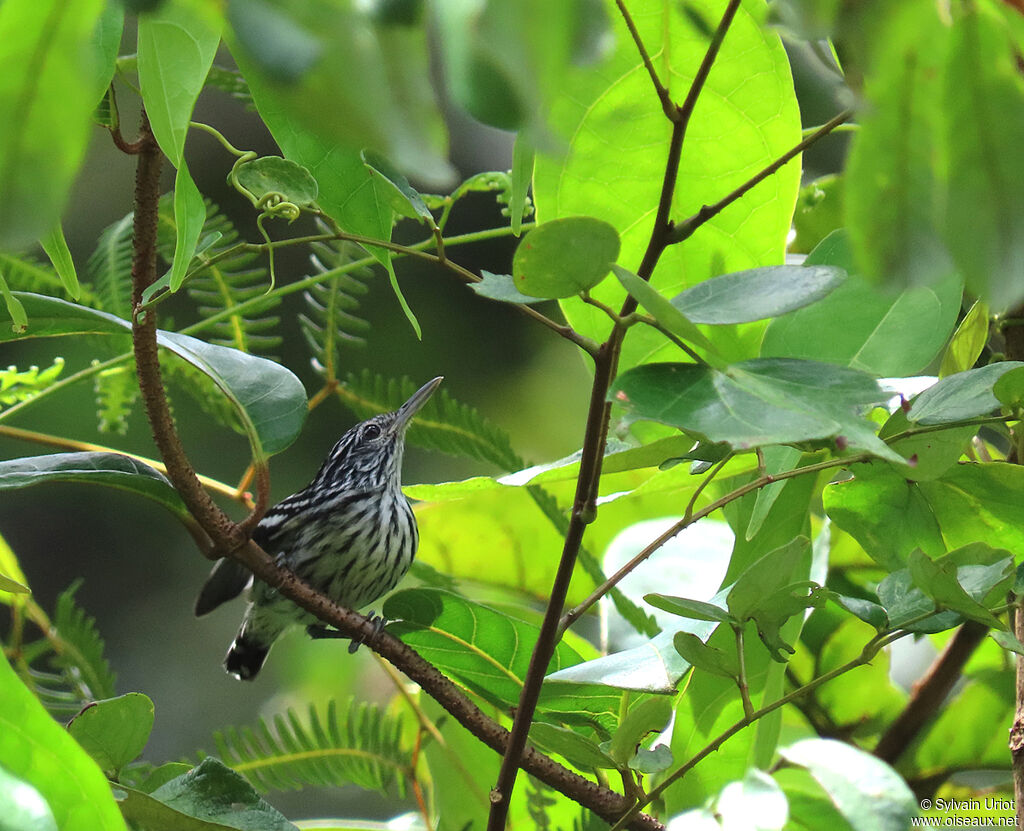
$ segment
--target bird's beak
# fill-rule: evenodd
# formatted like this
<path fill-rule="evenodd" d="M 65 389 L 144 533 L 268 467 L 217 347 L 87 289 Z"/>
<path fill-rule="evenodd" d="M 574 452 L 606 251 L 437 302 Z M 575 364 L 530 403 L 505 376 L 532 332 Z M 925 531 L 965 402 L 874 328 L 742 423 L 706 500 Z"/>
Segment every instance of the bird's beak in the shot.
<path fill-rule="evenodd" d="M 397 411 L 397 418 L 394 426 L 397 431 L 403 431 L 411 421 L 414 416 L 425 404 L 443 380 L 443 376 L 439 376 L 425 384 L 406 401 Z"/>

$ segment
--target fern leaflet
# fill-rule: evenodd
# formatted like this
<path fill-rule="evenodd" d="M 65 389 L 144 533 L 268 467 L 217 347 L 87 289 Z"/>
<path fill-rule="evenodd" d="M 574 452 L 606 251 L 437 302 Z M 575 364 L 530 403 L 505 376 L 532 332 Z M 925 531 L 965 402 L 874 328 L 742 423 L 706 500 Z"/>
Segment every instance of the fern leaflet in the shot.
<path fill-rule="evenodd" d="M 11 290 L 31 292 L 71 299 L 55 271 L 49 263 L 42 263 L 32 256 L 25 254 L 18 256 L 0 250 L 0 271 Z M 82 285 L 78 303 L 89 304 L 93 302 L 93 295 L 88 285 Z"/>
<path fill-rule="evenodd" d="M 0 370 L 0 408 L 11 406 L 34 396 L 54 383 L 64 367 L 64 359 L 57 356 L 51 366 L 43 370 L 36 366 L 20 371 L 13 366 Z"/>
<path fill-rule="evenodd" d="M 373 273 L 370 267 L 351 269 L 351 263 L 363 256 L 360 248 L 345 241 L 329 243 L 315 243 L 310 258 L 315 272 L 324 276 L 323 280 L 304 293 L 308 314 L 299 316 L 302 332 L 312 352 L 314 368 L 328 380 L 337 379 L 338 349 L 343 344 L 362 347 L 366 344 L 365 333 L 371 328 L 368 322 L 354 314 L 360 304 L 359 298 L 368 292 L 366 282 Z"/>
<path fill-rule="evenodd" d="M 97 403 L 99 424 L 98 428 L 101 433 L 111 433 L 126 435 L 128 428 L 128 418 L 140 393 L 134 370 L 129 364 L 108 369 L 96 375 L 94 382 L 94 390 Z"/>
<path fill-rule="evenodd" d="M 87 262 L 86 271 L 95 289 L 96 295 L 94 305 L 100 309 L 128 320 L 131 315 L 131 287 L 132 247 L 134 213 L 132 212 L 107 227 L 100 233 L 96 247 Z"/>
<path fill-rule="evenodd" d="M 385 793 L 392 789 L 404 797 L 407 779 L 413 775 L 411 757 L 401 744 L 402 720 L 388 716 L 378 707 L 349 701 L 340 716 L 337 702 L 331 700 L 323 717 L 312 704 L 304 721 L 290 708 L 283 714 L 277 714 L 270 723 L 261 718 L 254 727 L 230 728 L 215 734 L 214 739 L 218 753 L 224 762 L 263 790 L 290 790 L 312 785 L 336 786 L 348 783 Z"/>
<path fill-rule="evenodd" d="M 205 84 L 226 93 L 241 103 L 249 110 L 255 110 L 255 105 L 248 85 L 245 79 L 237 69 L 232 69 L 214 64 L 210 69 Z"/>
<path fill-rule="evenodd" d="M 483 418 L 474 408 L 456 401 L 441 387 L 419 412 L 408 432 L 408 441 L 417 446 L 472 458 L 493 464 L 505 471 L 517 470 L 525 466 L 522 458 L 515 452 L 507 435 L 500 429 Z M 358 375 L 350 373 L 338 390 L 339 398 L 362 420 L 375 414 L 397 409 L 418 387 L 409 378 L 389 379 L 365 369 Z"/>

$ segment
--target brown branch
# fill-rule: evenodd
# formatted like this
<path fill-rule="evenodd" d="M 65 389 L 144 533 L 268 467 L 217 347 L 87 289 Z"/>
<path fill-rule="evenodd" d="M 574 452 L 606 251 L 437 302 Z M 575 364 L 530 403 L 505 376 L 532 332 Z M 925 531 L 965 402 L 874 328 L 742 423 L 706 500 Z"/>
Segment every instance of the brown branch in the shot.
<path fill-rule="evenodd" d="M 257 578 L 278 589 L 280 593 L 348 637 L 358 638 L 414 681 L 475 736 L 500 754 L 506 750 L 510 741 L 510 732 L 478 709 L 449 679 L 405 644 L 387 633 L 382 633 L 364 616 L 339 606 L 299 579 L 294 573 L 278 567 L 267 553 L 249 539 L 243 526 L 235 524 L 214 504 L 197 478 L 183 448 L 168 407 L 159 369 L 155 312 L 141 309 L 142 292 L 156 279 L 156 228 L 161 156 L 144 114 L 142 126 L 143 147 L 140 151 L 136 181 L 133 271 L 133 345 L 140 387 L 153 434 L 170 479 L 200 526 L 209 534 L 217 549 L 246 566 Z M 524 770 L 605 819 L 613 821 L 631 806 L 630 800 L 573 772 L 531 748 L 518 759 Z M 664 826 L 649 816 L 639 816 L 631 826 L 639 831 L 660 831 Z M 261 500 L 266 486 L 260 482 Z"/>
<path fill-rule="evenodd" d="M 616 0 L 616 4 L 632 38 L 643 63 L 650 77 L 658 97 L 662 105 L 663 112 L 669 120 L 674 121 L 678 119 L 678 110 L 672 100 L 668 89 L 661 81 L 630 13 L 626 7 L 624 0 Z"/>
<path fill-rule="evenodd" d="M 972 620 L 960 627 L 924 676 L 916 683 L 909 701 L 901 713 L 888 727 L 878 742 L 873 752 L 875 756 L 891 764 L 897 760 L 935 715 L 960 677 L 964 667 L 977 648 L 984 640 L 989 628 Z"/>

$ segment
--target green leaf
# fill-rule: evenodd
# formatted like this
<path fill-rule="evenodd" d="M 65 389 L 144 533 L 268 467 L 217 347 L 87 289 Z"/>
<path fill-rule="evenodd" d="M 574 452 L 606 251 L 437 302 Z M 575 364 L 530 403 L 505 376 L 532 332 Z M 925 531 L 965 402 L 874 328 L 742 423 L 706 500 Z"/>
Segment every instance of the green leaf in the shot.
<path fill-rule="evenodd" d="M 793 220 L 795 236 L 788 249 L 792 253 L 808 254 L 828 235 L 843 226 L 843 181 L 840 175 L 830 174 L 816 179 L 800 189 Z"/>
<path fill-rule="evenodd" d="M 212 380 L 235 408 L 257 459 L 279 452 L 291 444 L 300 431 L 307 412 L 304 389 L 298 379 L 284 367 L 268 360 L 204 342 L 183 334 L 160 331 L 158 335 L 158 343 L 198 369 Z M 26 337 L 80 334 L 122 334 L 131 328 L 129 323 L 111 315 L 56 299 L 24 293 L 17 293 L 35 322 Z M 16 335 L 5 336 L 0 328 L 0 341 L 18 339 Z"/>
<path fill-rule="evenodd" d="M 113 66 L 112 59 L 106 66 L 101 46 L 93 39 L 105 5 L 102 0 L 67 3 L 62 0 L 13 0 L 3 3 L 0 20 L 0 110 L 4 115 L 0 124 L 0 247 L 15 250 L 27 247 L 52 230 L 59 221 L 86 150 L 91 131 L 93 110 L 107 83 L 95 89 L 97 77 Z"/>
<path fill-rule="evenodd" d="M 153 726 L 154 714 L 153 702 L 142 693 L 133 692 L 114 698 L 97 701 L 87 705 L 68 725 L 68 731 L 105 772 L 115 779 L 123 767 L 140 755 L 148 740 Z"/>
<path fill-rule="evenodd" d="M 619 262 L 633 269 L 641 262 L 655 219 L 672 132 L 622 15 L 608 2 L 615 48 L 595 65 L 562 74 L 551 110 L 551 127 L 569 140 L 568 154 L 539 154 L 533 183 L 538 218 L 544 221 L 575 215 L 595 215 L 613 224 L 622 239 Z M 729 30 L 687 130 L 669 220 L 678 224 L 707 204 L 713 204 L 800 141 L 799 114 L 788 61 L 777 32 L 761 25 L 762 9 L 742 4 Z M 789 165 L 699 229 L 684 245 L 671 246 L 661 257 L 650 284 L 668 298 L 717 274 L 782 263 L 799 181 L 799 169 Z M 673 100 L 682 101 L 709 45 L 704 27 L 695 23 L 695 16 L 716 25 L 725 7 L 712 0 L 665 4 L 655 0 L 630 0 L 629 12 Z M 676 360 L 679 351 L 659 333 L 646 327 L 632 327 L 625 340 L 620 366 L 624 371 L 641 361 Z M 755 356 L 763 325 L 705 332 L 718 350 L 731 362 Z M 602 312 L 572 297 L 561 302 L 569 323 L 578 331 L 601 342 L 607 337 L 610 322 Z M 618 282 L 606 281 L 594 289 L 594 298 L 618 310 L 626 294 Z"/>
<path fill-rule="evenodd" d="M 644 596 L 644 601 L 659 609 L 688 618 L 709 621 L 732 622 L 736 620 L 727 610 L 713 604 L 696 600 L 659 594 L 649 594 Z"/>
<path fill-rule="evenodd" d="M 602 220 L 587 215 L 550 221 L 536 227 L 519 243 L 514 255 L 512 268 L 515 285 L 523 294 L 543 298 L 557 298 L 568 297 L 592 288 L 607 276 L 619 253 L 619 237 L 614 227 Z"/>
<path fill-rule="evenodd" d="M 967 450 L 971 440 L 978 431 L 977 425 L 954 426 L 940 430 L 923 430 L 915 434 L 919 428 L 909 420 L 907 412 L 901 407 L 892 414 L 879 431 L 879 437 L 886 440 L 890 447 L 907 460 L 906 467 L 900 468 L 899 473 L 908 479 L 916 481 L 932 480 L 940 477 L 959 461 Z M 892 438 L 902 434 L 909 434 L 899 439 Z"/>
<path fill-rule="evenodd" d="M 917 815 L 917 803 L 913 794 L 898 774 L 887 765 L 870 754 L 843 742 L 833 740 L 805 739 L 779 751 L 782 757 L 793 764 L 806 768 L 824 789 L 839 811 L 855 831 L 901 831 L 909 827 L 911 818 Z"/>
<path fill-rule="evenodd" d="M 16 580 L 0 572 L 0 591 L 16 594 L 30 594 L 31 592 L 29 588 Z"/>
<path fill-rule="evenodd" d="M 425 34 L 412 28 L 400 39 L 372 17 L 370 7 L 319 0 L 302 0 L 285 6 L 257 1 L 229 7 L 230 29 L 225 35 L 236 61 L 250 87 L 257 108 L 287 157 L 305 166 L 319 182 L 322 194 L 329 189 L 316 165 L 294 152 L 294 142 L 308 139 L 325 149 L 335 150 L 343 165 L 356 164 L 364 182 L 371 178 L 359 154 L 365 147 L 384 154 L 406 173 L 416 172 L 425 182 L 446 181 L 451 171 L 444 159 L 445 133 L 430 87 L 415 83 L 411 75 L 430 76 Z M 290 132 L 292 141 L 281 141 Z M 332 166 L 335 160 L 322 159 Z"/>
<path fill-rule="evenodd" d="M 956 323 L 961 304 L 962 285 L 959 278 L 951 276 L 940 279 L 930 286 L 910 287 L 896 294 L 870 284 L 855 267 L 849 243 L 842 231 L 828 235 L 807 258 L 805 265 L 833 265 L 845 269 L 849 275 L 843 284 L 821 301 L 772 321 L 767 328 L 760 352 L 765 357 L 807 358 L 849 367 L 884 377 L 900 377 L 924 370 L 945 344 Z"/>
<path fill-rule="evenodd" d="M 987 633 L 998 645 L 1004 649 L 1022 656 L 1024 656 L 1024 645 L 1011 632 L 998 629 L 991 630 Z"/>
<path fill-rule="evenodd" d="M 262 790 L 292 790 L 314 785 L 338 787 L 353 784 L 368 790 L 405 796 L 406 777 L 411 761 L 402 741 L 402 721 L 374 706 L 350 700 L 340 705 L 331 698 L 323 715 L 311 704 L 304 719 L 291 708 L 268 719 L 260 718 L 253 727 L 230 727 L 213 734 L 218 753 L 230 768 L 246 777 Z"/>
<path fill-rule="evenodd" d="M 9 773 L 0 764 L 0 813 L 4 818 L 4 831 L 58 831 L 56 820 L 46 800 L 36 788 L 24 780 Z"/>
<path fill-rule="evenodd" d="M 785 488 L 785 480 L 773 482 L 762 488 L 758 489 L 755 504 L 747 527 L 744 532 L 744 536 L 747 541 L 753 540 L 760 530 L 772 507 Z M 785 446 L 765 447 L 761 454 L 765 474 L 774 475 L 798 468 L 803 454 L 800 450 Z"/>
<path fill-rule="evenodd" d="M 392 206 L 400 215 L 419 220 L 432 228 L 436 227 L 433 215 L 418 192 L 412 187 L 407 178 L 390 163 L 387 158 L 378 153 L 364 150 L 361 155 L 370 172 L 385 184 L 384 190 L 391 192 Z"/>
<path fill-rule="evenodd" d="M 905 629 L 921 633 L 932 633 L 946 630 L 959 624 L 963 619 L 954 612 L 947 611 L 926 617 L 921 617 L 935 610 L 935 603 L 920 588 L 915 585 L 908 569 L 891 572 L 877 587 L 878 597 L 888 616 L 890 630 Z"/>
<path fill-rule="evenodd" d="M 0 490 L 16 489 L 55 482 L 77 482 L 106 485 L 153 500 L 183 521 L 191 522 L 191 517 L 181 498 L 168 481 L 165 476 L 149 466 L 124 455 L 106 452 L 73 452 L 21 458 L 0 461 Z"/>
<path fill-rule="evenodd" d="M 508 208 L 513 236 L 520 237 L 523 218 L 532 210 L 528 194 L 533 178 L 536 151 L 532 137 L 527 131 L 518 131 L 513 148 L 513 158 Z"/>
<path fill-rule="evenodd" d="M 527 304 L 542 302 L 544 298 L 534 297 L 520 292 L 512 276 L 505 274 L 495 274 L 485 270 L 481 270 L 482 281 L 468 284 L 470 288 L 479 295 L 494 300 L 505 302 Z"/>
<path fill-rule="evenodd" d="M 638 703 L 630 709 L 611 738 L 608 754 L 621 766 L 628 763 L 636 754 L 637 748 L 649 734 L 662 732 L 667 726 L 672 717 L 673 709 L 672 702 L 662 697 L 652 697 Z"/>
<path fill-rule="evenodd" d="M 73 682 L 83 701 L 93 701 L 113 697 L 116 678 L 104 655 L 104 643 L 99 633 L 94 619 L 75 603 L 74 595 L 81 583 L 76 582 L 58 596 L 53 622 L 56 629 L 60 647 L 51 660 Z"/>
<path fill-rule="evenodd" d="M 952 423 L 990 414 L 999 408 L 1000 402 L 994 390 L 999 380 L 1014 369 L 1024 369 L 1024 364 L 1014 361 L 1004 361 L 976 369 L 970 369 L 943 378 L 916 397 L 908 414 L 909 420 L 926 425 Z"/>
<path fill-rule="evenodd" d="M 81 291 L 75 265 L 65 238 L 62 226 L 58 223 L 50 232 L 40 239 L 40 243 L 50 260 L 60 278 L 65 291 L 74 299 L 79 299 Z"/>
<path fill-rule="evenodd" d="M 728 442 L 737 449 L 844 436 L 850 444 L 899 463 L 903 460 L 876 437 L 872 427 L 860 417 L 859 410 L 882 403 L 888 396 L 872 378 L 858 371 L 809 361 L 773 358 L 749 360 L 720 370 L 695 364 L 649 364 L 635 368 L 618 377 L 610 394 L 634 417 L 658 421 L 714 442 Z"/>
<path fill-rule="evenodd" d="M 776 591 L 761 600 L 751 614 L 757 626 L 758 635 L 768 650 L 772 659 L 779 663 L 786 663 L 789 659 L 782 653 L 795 654 L 793 646 L 782 637 L 781 630 L 791 619 L 804 614 L 808 609 L 819 608 L 824 605 L 828 595 L 827 591 L 813 582 L 805 580 L 795 582 Z"/>
<path fill-rule="evenodd" d="M 954 271 L 936 228 L 936 206 L 941 204 L 942 65 L 949 42 L 949 28 L 929 4 L 909 4 L 892 10 L 885 26 L 880 29 L 865 93 L 872 107 L 864 113 L 852 143 L 844 177 L 846 220 L 854 253 L 864 275 L 873 281 L 905 286 L 936 285 Z M 911 30 L 919 36 L 906 37 Z"/>
<path fill-rule="evenodd" d="M 945 66 L 941 107 L 945 116 L 944 133 L 948 170 L 944 239 L 973 294 L 1001 313 L 1024 298 L 1024 171 L 1016 152 L 1024 138 L 1024 87 L 1019 74 L 1016 50 L 1006 25 L 995 9 L 971 4 L 960 9 L 950 30 L 950 46 Z"/>
<path fill-rule="evenodd" d="M 394 622 L 388 625 L 388 631 L 415 649 L 427 660 L 491 702 L 501 707 L 513 706 L 517 703 L 539 628 L 482 605 L 471 602 L 451 593 L 426 589 L 409 589 L 395 592 L 385 601 L 383 615 Z M 558 646 L 548 668 L 549 672 L 582 662 L 582 657 L 563 641 Z"/>
<path fill-rule="evenodd" d="M 659 773 L 671 767 L 675 759 L 669 747 L 664 744 L 659 744 L 650 750 L 640 747 L 628 764 L 629 768 L 645 774 Z"/>
<path fill-rule="evenodd" d="M 957 578 L 957 566 L 945 557 L 935 561 L 919 550 L 913 551 L 908 560 L 908 567 L 914 583 L 939 604 L 947 609 L 958 612 L 969 619 L 974 620 L 996 629 L 1004 629 L 1004 624 L 964 590 Z"/>
<path fill-rule="evenodd" d="M 941 378 L 971 369 L 976 363 L 989 339 L 990 311 L 986 303 L 975 301 L 956 329 L 942 358 L 939 374 Z"/>
<path fill-rule="evenodd" d="M 212 757 L 207 757 L 189 772 L 166 783 L 149 795 L 123 786 L 118 787 L 127 794 L 120 802 L 122 812 L 127 819 L 143 827 L 160 831 L 216 831 L 230 828 L 248 831 L 296 831 L 296 827 L 274 808 L 262 799 L 245 779 Z"/>
<path fill-rule="evenodd" d="M 548 753 L 556 753 L 562 756 L 574 766 L 582 770 L 601 769 L 615 769 L 619 764 L 600 748 L 596 743 L 575 731 L 542 722 L 534 722 L 529 729 L 529 740 Z"/>
<path fill-rule="evenodd" d="M 34 695 L 23 684 L 3 656 L 0 660 L 0 753 L 6 772 L 27 782 L 38 791 L 48 805 L 61 831 L 126 831 L 126 826 L 110 793 L 109 785 L 98 767 L 58 723 L 49 716 Z"/>
<path fill-rule="evenodd" d="M 170 278 L 170 291 L 177 291 L 183 281 L 188 264 L 194 254 L 205 216 L 203 200 L 189 173 L 184 155 L 185 141 L 196 100 L 204 84 L 219 45 L 223 21 L 220 11 L 214 4 L 169 0 L 158 11 L 140 16 L 138 38 L 138 72 L 142 96 L 154 135 L 163 151 L 177 170 L 174 192 L 174 211 L 178 232 Z"/>
<path fill-rule="evenodd" d="M 833 593 L 831 597 L 836 603 L 861 620 L 869 624 L 879 631 L 883 631 L 889 628 L 889 621 L 885 609 L 878 604 L 866 599 Z"/>
<path fill-rule="evenodd" d="M 733 616 L 742 621 L 754 617 L 766 598 L 790 584 L 798 563 L 809 554 L 809 541 L 803 537 L 797 537 L 790 542 L 765 554 L 742 572 L 727 596 L 729 610 Z"/>
<path fill-rule="evenodd" d="M 11 322 L 11 329 L 14 333 L 19 334 L 25 332 L 28 327 L 28 318 L 23 305 L 19 299 L 10 289 L 2 273 L 0 273 L 0 294 L 4 299 Z"/>
<path fill-rule="evenodd" d="M 278 194 L 285 200 L 299 206 L 306 206 L 317 200 L 318 188 L 316 181 L 304 167 L 292 161 L 276 156 L 264 156 L 238 166 L 234 172 L 239 183 L 253 194 L 260 201 L 269 194 Z"/>
<path fill-rule="evenodd" d="M 844 282 L 846 274 L 842 267 L 827 265 L 810 265 L 796 266 L 782 265 L 745 270 L 712 278 L 684 291 L 672 299 L 671 304 L 694 323 L 717 324 L 730 324 L 751 322 L 779 316 L 811 304 L 825 297 Z"/>
<path fill-rule="evenodd" d="M 707 645 L 697 636 L 687 632 L 677 632 L 673 640 L 675 648 L 686 661 L 698 670 L 704 671 L 726 678 L 735 679 L 739 677 L 739 665 L 736 655 L 719 648 Z"/>
<path fill-rule="evenodd" d="M 64 368 L 65 363 L 63 358 L 56 357 L 52 365 L 45 369 L 41 370 L 35 365 L 26 370 L 19 371 L 14 365 L 4 369 L 0 369 L 0 408 L 18 403 L 29 399 L 53 385 Z"/>
<path fill-rule="evenodd" d="M 1024 367 L 1017 366 L 999 377 L 991 391 L 1001 404 L 1008 408 L 1018 408 L 1024 401 Z M 995 366 L 1003 366 L 1012 362 L 1003 362 Z"/>
<path fill-rule="evenodd" d="M 723 362 L 714 347 L 707 338 L 676 306 L 661 295 L 648 283 L 632 272 L 617 265 L 613 265 L 612 269 L 621 284 L 651 315 L 667 329 L 681 338 L 706 350 L 714 360 L 715 365 L 722 366 Z"/>
<path fill-rule="evenodd" d="M 2 536 L 0 536 L 0 573 L 4 574 L 10 580 L 28 588 L 28 582 L 13 551 Z M 10 591 L 0 590 L 0 603 L 7 605 L 17 602 Z"/>

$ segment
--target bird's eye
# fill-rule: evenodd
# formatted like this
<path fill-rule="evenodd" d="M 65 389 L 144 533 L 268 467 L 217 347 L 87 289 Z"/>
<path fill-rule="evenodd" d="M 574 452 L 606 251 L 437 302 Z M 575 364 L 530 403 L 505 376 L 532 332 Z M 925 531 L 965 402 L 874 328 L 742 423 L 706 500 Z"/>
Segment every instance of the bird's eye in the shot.
<path fill-rule="evenodd" d="M 364 437 L 370 439 L 377 439 L 381 434 L 381 428 L 375 424 L 368 424 L 364 431 Z"/>

